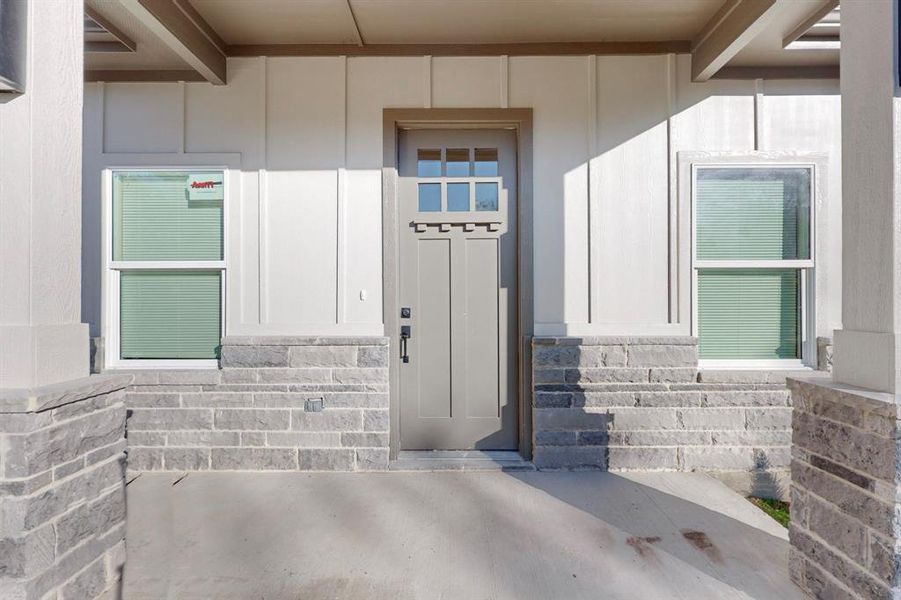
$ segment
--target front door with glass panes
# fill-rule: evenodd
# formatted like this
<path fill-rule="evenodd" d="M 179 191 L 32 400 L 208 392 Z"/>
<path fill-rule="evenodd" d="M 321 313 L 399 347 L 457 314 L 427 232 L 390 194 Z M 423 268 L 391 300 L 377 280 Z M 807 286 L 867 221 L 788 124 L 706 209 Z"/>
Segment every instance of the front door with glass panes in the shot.
<path fill-rule="evenodd" d="M 400 322 L 398 357 L 400 364 L 400 448 L 406 450 L 451 449 L 507 450 L 517 448 L 516 412 L 517 330 L 517 176 L 516 133 L 512 130 L 430 130 L 402 130 L 399 142 L 399 262 Z"/>

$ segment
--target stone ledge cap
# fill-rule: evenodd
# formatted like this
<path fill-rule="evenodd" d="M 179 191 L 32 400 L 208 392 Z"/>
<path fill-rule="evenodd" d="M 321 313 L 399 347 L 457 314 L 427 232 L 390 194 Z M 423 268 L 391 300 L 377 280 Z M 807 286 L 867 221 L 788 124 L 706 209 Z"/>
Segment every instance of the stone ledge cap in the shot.
<path fill-rule="evenodd" d="M 822 375 L 800 376 L 791 376 L 787 381 L 790 388 L 799 387 L 808 387 L 824 389 L 832 392 L 836 392 L 838 396 L 850 401 L 854 399 L 860 399 L 885 405 L 899 406 L 901 402 L 901 397 L 887 392 L 882 392 L 836 382 L 827 373 Z"/>
<path fill-rule="evenodd" d="M 221 346 L 373 346 L 387 346 L 390 338 L 383 336 L 229 336 L 222 339 Z"/>
<path fill-rule="evenodd" d="M 0 414 L 7 413 L 29 413 L 40 412 L 93 397 L 124 389 L 132 383 L 133 376 L 129 374 L 101 374 L 29 389 L 0 389 Z"/>
<path fill-rule="evenodd" d="M 533 345 L 551 345 L 570 346 L 575 345 L 594 346 L 623 345 L 665 345 L 698 346 L 698 338 L 690 336 L 536 336 L 532 338 Z"/>

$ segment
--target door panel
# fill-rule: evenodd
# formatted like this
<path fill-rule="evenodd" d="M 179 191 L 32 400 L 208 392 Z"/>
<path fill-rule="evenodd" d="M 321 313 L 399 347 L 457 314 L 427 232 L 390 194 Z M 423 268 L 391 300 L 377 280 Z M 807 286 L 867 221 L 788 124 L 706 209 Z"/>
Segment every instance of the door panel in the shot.
<path fill-rule="evenodd" d="M 409 318 L 401 315 L 400 324 L 411 331 L 406 345 L 408 361 L 400 363 L 401 449 L 515 449 L 517 441 L 516 418 L 516 268 L 516 139 L 513 130 L 423 130 L 401 131 L 399 149 L 399 210 L 400 306 L 411 310 Z"/>

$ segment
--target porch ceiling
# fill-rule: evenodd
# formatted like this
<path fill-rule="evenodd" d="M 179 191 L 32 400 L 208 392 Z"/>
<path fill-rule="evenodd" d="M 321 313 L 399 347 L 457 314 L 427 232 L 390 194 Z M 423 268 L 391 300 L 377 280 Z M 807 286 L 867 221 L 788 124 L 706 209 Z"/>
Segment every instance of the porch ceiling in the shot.
<path fill-rule="evenodd" d="M 135 51 L 87 51 L 85 62 L 89 80 L 126 80 L 205 79 L 219 84 L 225 81 L 225 56 L 346 54 L 379 55 L 418 54 L 449 55 L 498 54 L 621 54 L 691 52 L 699 65 L 694 78 L 704 80 L 726 67 L 739 67 L 747 77 L 751 68 L 821 67 L 820 76 L 835 76 L 838 63 L 838 49 L 784 49 L 784 40 L 820 13 L 835 7 L 836 0 L 251 0 L 85 0 L 87 6 L 137 43 Z"/>

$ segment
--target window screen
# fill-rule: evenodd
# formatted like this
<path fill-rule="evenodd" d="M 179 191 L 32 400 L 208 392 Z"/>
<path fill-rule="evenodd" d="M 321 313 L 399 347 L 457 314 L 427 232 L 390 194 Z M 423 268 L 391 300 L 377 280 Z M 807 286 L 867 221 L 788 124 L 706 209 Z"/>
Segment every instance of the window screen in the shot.
<path fill-rule="evenodd" d="M 700 359 L 765 360 L 802 358 L 803 280 L 811 267 L 811 171 L 807 168 L 717 168 L 698 168 L 695 183 L 695 257 L 699 346 Z"/>
<path fill-rule="evenodd" d="M 128 360 L 187 359 L 217 359 L 221 336 L 223 263 L 223 236 L 224 172 L 200 171 L 118 171 L 113 174 L 112 231 L 113 268 L 119 273 L 119 358 Z"/>

